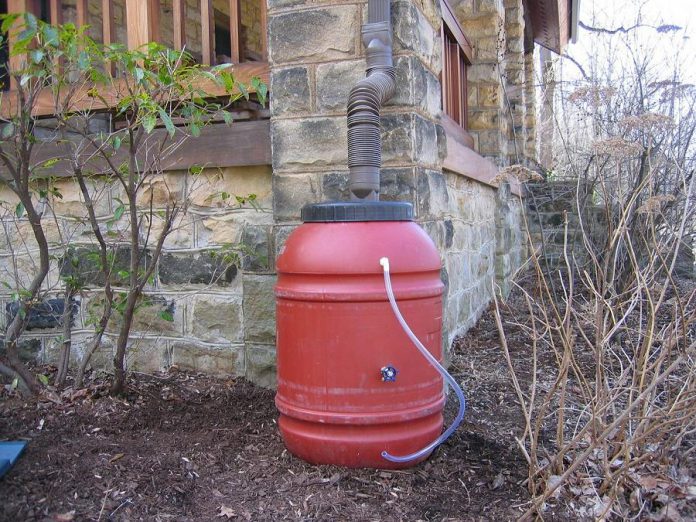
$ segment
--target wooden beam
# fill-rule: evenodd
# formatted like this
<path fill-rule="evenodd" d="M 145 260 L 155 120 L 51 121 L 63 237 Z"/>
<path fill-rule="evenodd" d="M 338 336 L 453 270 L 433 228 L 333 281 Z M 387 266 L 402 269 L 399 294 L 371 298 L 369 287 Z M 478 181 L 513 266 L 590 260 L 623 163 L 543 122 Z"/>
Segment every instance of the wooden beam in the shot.
<path fill-rule="evenodd" d="M 108 45 L 114 43 L 115 37 L 113 5 L 113 0 L 102 0 L 102 40 L 105 45 Z"/>
<path fill-rule="evenodd" d="M 264 0 L 260 0 L 260 19 L 259 23 L 261 28 L 261 52 L 263 61 L 268 59 L 268 34 L 267 11 L 267 2 Z"/>
<path fill-rule="evenodd" d="M 88 0 L 76 0 L 76 26 L 81 27 L 88 24 Z"/>
<path fill-rule="evenodd" d="M 55 26 L 63 24 L 62 0 L 50 0 L 49 5 L 49 15 L 50 23 Z"/>
<path fill-rule="evenodd" d="M 241 26 L 241 16 L 239 0 L 229 0 L 229 6 L 230 12 L 229 23 L 231 58 L 232 63 L 241 63 L 243 52 L 240 38 L 241 32 L 240 30 Z"/>
<path fill-rule="evenodd" d="M 214 124 L 203 128 L 199 137 L 195 138 L 179 133 L 173 138 L 181 143 L 177 149 L 158 166 L 165 170 L 187 170 L 194 166 L 227 167 L 261 165 L 271 165 L 270 126 L 269 119 L 256 121 L 236 122 L 230 125 Z M 36 177 L 68 177 L 73 175 L 68 157 L 71 153 L 70 146 L 64 143 L 46 142 L 34 145 L 33 159 L 34 165 L 41 165 L 50 160 L 58 160 L 49 171 L 37 172 Z M 96 160 L 90 166 L 90 171 L 100 174 L 108 174 L 108 169 L 102 159 Z M 153 144 L 160 142 L 168 131 L 156 128 L 148 139 Z M 127 160 L 127 152 L 124 147 L 115 153 L 112 159 L 117 165 Z M 0 166 L 0 179 L 8 179 L 9 173 L 4 166 Z M 94 148 L 86 147 L 83 153 L 87 158 L 94 154 Z M 145 161 L 145 150 L 140 161 Z"/>
<path fill-rule="evenodd" d="M 200 8 L 201 16 L 201 32 L 202 42 L 201 46 L 202 58 L 202 64 L 207 65 L 215 64 L 214 27 L 214 16 L 212 0 L 201 0 Z"/>
<path fill-rule="evenodd" d="M 160 0 L 145 0 L 148 4 L 148 8 L 149 12 L 148 16 L 149 22 L 149 42 L 156 42 L 160 41 Z"/>
<path fill-rule="evenodd" d="M 443 115 L 442 122 L 447 139 L 447 155 L 443 162 L 443 168 L 487 185 L 497 188 L 497 184 L 494 181 L 499 172 L 498 167 L 488 159 L 483 157 L 472 149 L 473 140 L 467 132 Z M 522 189 L 519 182 L 515 180 L 510 180 L 511 192 L 517 195 L 522 195 Z"/>
<path fill-rule="evenodd" d="M 85 86 L 73 95 L 75 110 L 107 110 L 114 107 L 121 93 L 125 91 L 123 80 L 114 83 L 113 87 L 100 89 L 100 93 L 106 103 L 89 96 L 90 86 Z M 251 78 L 258 77 L 268 86 L 269 78 L 269 64 L 264 62 L 248 62 L 243 64 L 235 65 L 232 70 L 235 80 L 245 85 L 250 92 L 255 92 L 250 84 Z M 52 93 L 47 89 L 39 94 L 33 112 L 34 116 L 49 116 L 53 114 L 55 104 Z M 3 102 L 0 106 L 0 115 L 7 117 L 13 115 L 17 109 L 17 93 L 11 91 L 4 94 Z M 224 89 L 209 80 L 198 82 L 197 87 L 212 97 L 218 97 L 227 95 Z"/>
<path fill-rule="evenodd" d="M 183 50 L 186 44 L 186 33 L 185 29 L 186 25 L 186 0 L 173 0 L 173 38 L 174 48 L 177 50 Z"/>
<path fill-rule="evenodd" d="M 129 49 L 137 49 L 145 45 L 151 41 L 151 19 L 152 3 L 148 0 L 125 0 L 126 11 L 127 43 Z"/>

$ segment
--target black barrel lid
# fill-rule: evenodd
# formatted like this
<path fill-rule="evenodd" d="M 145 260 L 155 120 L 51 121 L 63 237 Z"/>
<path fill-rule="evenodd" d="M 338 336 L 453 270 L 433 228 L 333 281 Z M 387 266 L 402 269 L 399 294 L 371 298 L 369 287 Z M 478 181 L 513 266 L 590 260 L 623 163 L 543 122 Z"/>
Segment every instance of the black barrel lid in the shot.
<path fill-rule="evenodd" d="M 382 221 L 413 221 L 413 207 L 411 203 L 403 202 L 369 201 L 363 202 L 327 202 L 305 205 L 301 211 L 302 222 L 359 222 Z"/>

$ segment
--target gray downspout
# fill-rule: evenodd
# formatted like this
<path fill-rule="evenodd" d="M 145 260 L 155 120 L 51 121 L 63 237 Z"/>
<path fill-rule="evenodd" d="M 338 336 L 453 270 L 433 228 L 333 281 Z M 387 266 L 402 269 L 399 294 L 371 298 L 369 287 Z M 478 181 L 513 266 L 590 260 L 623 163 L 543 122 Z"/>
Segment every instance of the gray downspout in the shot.
<path fill-rule="evenodd" d="M 362 37 L 366 50 L 367 77 L 359 81 L 351 90 L 348 101 L 348 162 L 350 173 L 349 187 L 352 200 L 378 200 L 380 187 L 381 147 L 380 118 L 380 109 L 394 94 L 396 84 L 392 56 L 392 34 L 390 20 L 390 0 L 368 0 L 368 22 L 362 26 Z"/>

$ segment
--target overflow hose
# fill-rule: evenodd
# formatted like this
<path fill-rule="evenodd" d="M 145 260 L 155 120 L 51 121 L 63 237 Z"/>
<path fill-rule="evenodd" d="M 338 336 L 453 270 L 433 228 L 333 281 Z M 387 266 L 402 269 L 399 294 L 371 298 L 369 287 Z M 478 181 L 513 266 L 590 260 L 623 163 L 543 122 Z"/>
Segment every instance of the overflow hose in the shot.
<path fill-rule="evenodd" d="M 400 463 L 406 463 L 426 456 L 438 446 L 447 440 L 462 422 L 466 408 L 466 400 L 463 392 L 455 380 L 419 340 L 405 321 L 396 303 L 391 283 L 389 261 L 387 257 L 380 258 L 380 264 L 383 268 L 385 288 L 393 312 L 405 333 L 426 359 L 442 376 L 450 387 L 456 393 L 459 403 L 458 412 L 452 424 L 435 440 L 423 448 L 413 453 L 402 456 L 396 456 L 385 451 L 381 452 L 382 457 L 391 462 Z"/>

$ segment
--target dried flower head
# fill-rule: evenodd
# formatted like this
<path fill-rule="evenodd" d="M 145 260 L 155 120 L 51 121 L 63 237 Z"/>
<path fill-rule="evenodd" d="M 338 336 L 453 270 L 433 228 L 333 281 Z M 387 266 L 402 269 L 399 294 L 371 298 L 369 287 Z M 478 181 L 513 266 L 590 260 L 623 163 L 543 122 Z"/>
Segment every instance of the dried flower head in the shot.
<path fill-rule="evenodd" d="M 639 154 L 643 151 L 642 145 L 636 142 L 627 140 L 620 137 L 613 137 L 602 140 L 598 140 L 593 143 L 594 152 L 600 155 L 606 155 L 618 158 L 624 158 L 633 157 Z"/>
<path fill-rule="evenodd" d="M 675 127 L 674 120 L 670 117 L 662 114 L 647 112 L 639 115 L 629 116 L 620 121 L 619 125 L 626 130 L 637 130 L 652 133 L 670 130 Z"/>
<path fill-rule="evenodd" d="M 540 181 L 544 179 L 539 173 L 524 166 L 519 164 L 515 164 L 509 166 L 503 167 L 495 177 L 490 182 L 495 186 L 500 186 L 501 183 L 514 179 L 521 183 L 532 181 Z"/>
<path fill-rule="evenodd" d="M 642 214 L 656 213 L 660 211 L 663 205 L 663 204 L 671 202 L 675 200 L 675 197 L 672 195 L 657 195 L 649 198 L 639 207 L 637 211 Z"/>
<path fill-rule="evenodd" d="M 614 87 L 585 86 L 577 89 L 568 96 L 568 101 L 579 106 L 588 106 L 596 107 L 606 102 L 612 98 L 616 91 Z"/>

